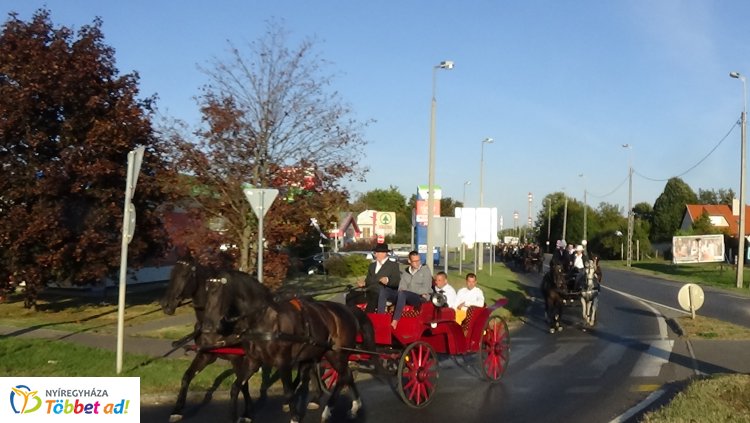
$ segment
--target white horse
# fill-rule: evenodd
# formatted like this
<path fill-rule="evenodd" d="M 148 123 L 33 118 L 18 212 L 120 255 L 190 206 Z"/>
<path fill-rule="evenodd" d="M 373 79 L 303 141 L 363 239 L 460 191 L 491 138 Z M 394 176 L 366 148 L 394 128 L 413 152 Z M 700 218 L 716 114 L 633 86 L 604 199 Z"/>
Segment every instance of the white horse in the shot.
<path fill-rule="evenodd" d="M 597 266 L 594 260 L 588 260 L 584 266 L 584 272 L 578 277 L 578 286 L 580 290 L 580 298 L 582 306 L 582 316 L 586 326 L 593 327 L 595 323 L 598 306 L 598 297 L 600 289 L 600 282 L 597 273 Z"/>

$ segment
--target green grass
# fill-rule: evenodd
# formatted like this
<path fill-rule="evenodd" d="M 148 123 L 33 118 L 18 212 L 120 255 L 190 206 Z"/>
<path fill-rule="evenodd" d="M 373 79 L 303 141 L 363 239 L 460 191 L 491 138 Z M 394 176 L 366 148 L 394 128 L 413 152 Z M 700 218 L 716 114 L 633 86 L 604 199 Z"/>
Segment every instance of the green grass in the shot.
<path fill-rule="evenodd" d="M 630 271 L 642 274 L 659 277 L 686 283 L 694 283 L 706 286 L 714 286 L 734 292 L 747 293 L 750 279 L 750 272 L 744 272 L 743 289 L 737 289 L 736 284 L 736 271 L 733 266 L 723 263 L 708 263 L 682 264 L 676 265 L 664 260 L 649 260 L 645 261 L 632 261 Z M 601 261 L 604 269 L 608 268 L 627 269 L 624 261 L 616 260 Z"/>
<path fill-rule="evenodd" d="M 675 396 L 669 404 L 655 411 L 645 414 L 641 422 L 648 423 L 686 423 L 699 422 L 703 423 L 720 422 L 750 422 L 750 375 L 724 374 L 703 378 L 699 378 L 690 382 L 686 388 Z"/>
<path fill-rule="evenodd" d="M 51 342 L 39 339 L 25 339 L 6 337 L 0 343 L 0 376 L 32 376 L 39 377 L 50 376 L 85 377 L 117 376 L 116 369 L 116 354 L 110 351 L 83 346 L 63 341 Z M 141 394 L 175 393 L 180 384 L 182 375 L 192 359 L 192 355 L 180 358 L 153 358 L 139 355 L 123 354 L 123 376 L 140 377 Z M 216 364 L 211 365 L 197 375 L 191 385 L 191 390 L 200 391 L 208 391 L 219 376 L 226 371 L 231 371 L 231 367 L 225 360 L 218 360 Z M 220 386 L 228 389 L 233 378 L 228 378 Z"/>

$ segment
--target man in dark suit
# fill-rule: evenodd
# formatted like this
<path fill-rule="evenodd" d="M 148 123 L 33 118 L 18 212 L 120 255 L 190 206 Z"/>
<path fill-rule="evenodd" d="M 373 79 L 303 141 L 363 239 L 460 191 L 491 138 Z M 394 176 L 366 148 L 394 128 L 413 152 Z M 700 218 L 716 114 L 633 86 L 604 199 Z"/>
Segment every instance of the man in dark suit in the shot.
<path fill-rule="evenodd" d="M 348 294 L 346 300 L 347 304 L 353 304 L 360 303 L 363 299 L 367 303 L 365 312 L 375 312 L 377 307 L 379 294 L 382 287 L 386 286 L 397 290 L 399 286 L 401 273 L 399 266 L 396 262 L 389 260 L 388 255 L 389 250 L 387 244 L 377 244 L 373 252 L 375 257 L 375 261 L 369 265 L 366 277 L 363 281 L 358 281 L 358 287 L 364 288 L 364 292 L 360 291 L 353 291 Z M 377 310 L 381 313 L 385 310 Z"/>

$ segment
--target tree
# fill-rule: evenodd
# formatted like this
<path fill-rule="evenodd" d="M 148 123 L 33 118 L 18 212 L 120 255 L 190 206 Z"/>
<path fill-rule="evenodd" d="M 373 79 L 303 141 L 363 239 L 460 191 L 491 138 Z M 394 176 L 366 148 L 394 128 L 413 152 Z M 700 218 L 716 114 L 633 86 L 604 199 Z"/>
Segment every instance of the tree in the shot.
<path fill-rule="evenodd" d="M 669 179 L 662 194 L 655 200 L 653 211 L 653 223 L 651 229 L 651 239 L 656 242 L 668 242 L 679 228 L 684 212 L 686 204 L 696 204 L 698 200 L 697 196 L 687 184 L 679 178 L 675 177 Z"/>
<path fill-rule="evenodd" d="M 369 191 L 361 195 L 353 205 L 352 208 L 356 213 L 360 213 L 365 210 L 387 211 L 396 213 L 396 234 L 389 237 L 388 241 L 395 243 L 404 243 L 409 242 L 411 235 L 410 231 L 411 227 L 411 210 L 407 208 L 406 198 L 399 192 L 397 187 L 391 186 L 387 190 L 383 189 L 377 189 Z"/>
<path fill-rule="evenodd" d="M 357 167 L 365 141 L 360 132 L 366 125 L 355 120 L 350 109 L 341 102 L 338 93 L 327 90 L 333 78 L 322 73 L 325 62 L 314 52 L 312 40 L 303 40 L 296 48 L 287 47 L 288 33 L 280 26 L 271 21 L 264 36 L 246 46 L 246 52 L 230 43 L 229 58 L 215 61 L 204 70 L 210 81 L 202 90 L 198 98 L 205 125 L 191 137 L 178 130 L 170 132 L 175 168 L 191 176 L 196 184 L 205 188 L 203 195 L 193 196 L 194 204 L 190 211 L 197 220 L 222 219 L 224 223 L 223 237 L 237 247 L 236 267 L 248 271 L 255 268 L 257 223 L 242 192 L 244 182 L 254 187 L 275 187 L 281 191 L 279 199 L 274 203 L 265 219 L 265 241 L 267 245 L 264 274 L 276 282 L 284 278 L 286 270 L 284 249 L 310 233 L 309 219 L 314 216 L 321 222 L 333 221 L 347 194 L 340 184 L 345 178 L 361 178 L 365 170 Z M 203 224 L 193 228 L 198 240 L 206 240 L 208 230 Z"/>
<path fill-rule="evenodd" d="M 16 280 L 26 282 L 26 307 L 35 306 L 37 293 L 48 281 L 67 285 L 80 285 L 98 282 L 105 276 L 115 275 L 120 263 L 121 232 L 127 153 L 139 145 L 147 147 L 134 201 L 138 219 L 135 237 L 128 247 L 132 266 L 139 266 L 146 257 L 158 256 L 165 250 L 167 239 L 158 213 L 164 197 L 155 178 L 165 173 L 158 160 L 158 152 L 150 121 L 152 99 L 138 100 L 138 74 L 118 75 L 113 49 L 105 44 L 100 19 L 84 26 L 76 33 L 65 27 L 54 28 L 48 11 L 40 8 L 29 22 L 21 21 L 13 12 L 4 24 L 0 38 L 0 206 L 0 266 L 12 272 Z"/>
<path fill-rule="evenodd" d="M 726 204 L 731 206 L 732 202 L 735 197 L 735 192 L 731 189 L 707 190 L 699 189 L 698 196 L 699 204 L 716 205 Z"/>

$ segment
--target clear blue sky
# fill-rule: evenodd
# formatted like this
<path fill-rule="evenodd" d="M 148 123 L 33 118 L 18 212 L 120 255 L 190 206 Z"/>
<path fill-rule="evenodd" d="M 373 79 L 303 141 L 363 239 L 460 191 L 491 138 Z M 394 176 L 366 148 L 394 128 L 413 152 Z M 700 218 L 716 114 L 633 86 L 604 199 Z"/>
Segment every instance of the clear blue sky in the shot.
<path fill-rule="evenodd" d="M 743 109 L 742 82 L 727 76 L 731 70 L 750 75 L 750 2 L 741 0 L 706 1 L 648 0 L 612 1 L 436 1 L 264 1 L 46 0 L 2 0 L 0 12 L 16 11 L 25 20 L 41 5 L 51 9 L 53 23 L 78 28 L 100 15 L 107 43 L 116 49 L 117 65 L 121 72 L 139 71 L 143 95 L 158 94 L 161 112 L 197 124 L 199 115 L 193 98 L 207 78 L 196 67 L 215 57 L 225 57 L 227 39 L 239 44 L 260 38 L 268 18 L 282 18 L 295 38 L 317 37 L 317 51 L 332 63 L 336 88 L 361 120 L 377 120 L 365 133 L 369 144 L 361 161 L 371 168 L 366 183 L 349 185 L 353 194 L 395 185 L 407 196 L 427 182 L 432 67 L 443 60 L 454 60 L 456 69 L 437 72 L 437 182 L 445 195 L 462 201 L 465 180 L 467 205 L 478 206 L 481 141 L 488 136 L 496 141 L 484 148 L 484 206 L 497 207 L 506 227 L 513 227 L 513 210 L 520 211 L 519 225 L 527 221 L 528 193 L 533 192 L 532 215 L 536 215 L 546 194 L 563 190 L 582 202 L 585 185 L 590 206 L 604 201 L 626 209 L 628 196 L 627 171 L 629 155 L 635 170 L 632 201 L 654 203 L 670 176 L 679 176 L 695 190 L 729 188 L 739 191 L 740 167 L 740 136 L 739 125 L 709 157 L 687 174 L 682 174 L 706 156 L 731 129 Z"/>

